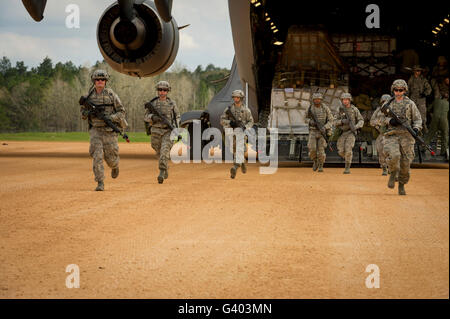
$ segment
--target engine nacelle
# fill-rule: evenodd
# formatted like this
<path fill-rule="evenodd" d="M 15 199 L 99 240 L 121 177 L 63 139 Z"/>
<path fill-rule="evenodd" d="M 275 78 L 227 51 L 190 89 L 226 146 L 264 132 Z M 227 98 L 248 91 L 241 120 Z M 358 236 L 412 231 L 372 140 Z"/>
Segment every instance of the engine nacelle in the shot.
<path fill-rule="evenodd" d="M 175 59 L 179 45 L 179 32 L 175 19 L 172 18 L 170 22 L 164 22 L 158 14 L 155 4 L 151 1 L 147 0 L 141 4 L 134 4 L 134 8 L 136 12 L 136 16 L 131 22 L 120 20 L 119 5 L 115 3 L 108 7 L 99 20 L 97 28 L 97 40 L 101 53 L 108 64 L 115 70 L 124 74 L 140 77 L 144 77 L 153 76 L 163 72 L 171 66 Z"/>

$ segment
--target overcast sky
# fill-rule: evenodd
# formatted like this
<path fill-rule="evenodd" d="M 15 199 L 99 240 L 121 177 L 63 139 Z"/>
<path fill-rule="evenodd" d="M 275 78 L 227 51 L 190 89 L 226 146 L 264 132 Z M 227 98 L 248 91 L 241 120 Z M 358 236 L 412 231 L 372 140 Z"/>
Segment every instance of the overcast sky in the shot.
<path fill-rule="evenodd" d="M 98 60 L 103 60 L 96 42 L 96 28 L 98 20 L 105 8 L 115 1 L 109 0 L 48 0 L 43 20 L 37 24 L 27 13 L 20 0 L 2 0 L 2 10 L 0 10 L 0 56 L 7 56 L 12 62 L 23 61 L 29 66 L 36 66 L 48 55 L 54 63 L 71 61 L 78 65 L 93 64 Z M 180 46 L 175 62 L 183 65 L 194 71 L 198 64 L 205 66 L 211 63 L 217 66 L 230 68 L 234 53 L 228 9 L 228 0 L 173 0 L 173 14 L 179 26 L 191 24 L 188 28 L 180 30 Z M 68 14 L 65 11 L 68 4 L 77 4 L 80 9 L 80 29 L 67 29 L 65 21 Z"/>

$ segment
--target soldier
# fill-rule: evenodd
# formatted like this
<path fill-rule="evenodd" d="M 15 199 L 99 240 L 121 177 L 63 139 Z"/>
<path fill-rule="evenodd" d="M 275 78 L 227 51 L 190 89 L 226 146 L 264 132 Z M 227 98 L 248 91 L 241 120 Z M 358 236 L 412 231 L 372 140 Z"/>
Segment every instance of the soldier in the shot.
<path fill-rule="evenodd" d="M 117 178 L 119 174 L 119 157 L 118 134 L 102 120 L 98 118 L 94 112 L 86 106 L 85 100 L 91 103 L 101 110 L 104 109 L 103 114 L 122 129 L 127 128 L 127 123 L 125 119 L 125 110 L 117 94 L 111 89 L 105 87 L 110 75 L 104 70 L 99 69 L 93 72 L 91 78 L 93 85 L 88 95 L 80 97 L 82 119 L 87 120 L 89 124 L 90 144 L 89 152 L 93 160 L 93 168 L 95 180 L 98 184 L 96 191 L 104 191 L 104 176 L 103 157 L 108 165 L 112 170 L 111 173 L 111 178 Z"/>
<path fill-rule="evenodd" d="M 421 75 L 423 69 L 418 65 L 416 65 L 412 68 L 413 74 L 408 81 L 409 95 L 410 99 L 414 101 L 419 110 L 420 111 L 423 125 L 423 132 L 425 133 L 427 132 L 426 117 L 427 112 L 426 101 L 426 97 L 430 95 L 432 91 L 432 89 L 427 79 Z"/>
<path fill-rule="evenodd" d="M 440 155 L 444 156 L 448 159 L 449 156 L 448 151 L 449 128 L 448 123 L 449 99 L 448 101 L 449 93 L 449 78 L 448 73 L 441 81 L 435 80 L 433 82 L 433 86 L 435 94 L 435 99 L 429 108 L 430 112 L 432 108 L 432 118 L 429 132 L 428 133 L 425 138 L 426 143 L 429 144 L 434 137 L 437 132 L 440 131 L 441 139 L 441 151 Z"/>
<path fill-rule="evenodd" d="M 144 117 L 144 121 L 151 125 L 151 145 L 159 157 L 159 168 L 160 172 L 157 178 L 159 184 L 162 184 L 164 180 L 168 178 L 168 162 L 170 158 L 170 151 L 173 145 L 173 141 L 170 139 L 171 131 L 169 127 L 164 123 L 162 118 L 155 114 L 152 114 L 150 109 L 146 108 Z M 152 99 L 149 103 L 155 108 L 160 111 L 161 115 L 165 117 L 169 121 L 179 128 L 180 116 L 176 103 L 167 96 L 169 91 L 171 90 L 170 84 L 166 81 L 159 81 L 156 86 L 158 96 Z"/>
<path fill-rule="evenodd" d="M 313 161 L 313 171 L 323 172 L 323 167 L 326 157 L 325 149 L 327 145 L 326 141 L 319 129 L 315 126 L 314 119 L 311 113 L 315 114 L 319 122 L 318 125 L 324 129 L 327 136 L 331 136 L 334 118 L 330 110 L 326 104 L 322 103 L 323 97 L 321 93 L 317 92 L 312 94 L 313 106 L 309 106 L 306 116 L 309 126 L 309 133 L 308 142 L 309 156 Z"/>
<path fill-rule="evenodd" d="M 336 121 L 335 122 L 335 126 L 340 128 L 343 132 L 337 141 L 338 154 L 345 159 L 345 167 L 344 174 L 350 174 L 350 168 L 352 160 L 353 150 L 355 143 L 356 138 L 357 130 L 363 127 L 364 123 L 364 120 L 359 111 L 355 106 L 351 104 L 352 98 L 351 93 L 342 93 L 341 97 L 340 97 L 342 105 L 339 110 Z M 353 126 L 355 131 L 353 132 L 351 128 Z M 347 117 L 347 113 L 351 117 L 349 118 Z"/>
<path fill-rule="evenodd" d="M 394 188 L 396 176 L 398 172 L 398 191 L 399 195 L 406 195 L 404 185 L 408 183 L 410 176 L 410 165 L 415 157 L 414 150 L 415 140 L 405 128 L 393 118 L 387 115 L 384 122 L 387 126 L 387 130 L 384 136 L 385 141 L 384 150 L 390 173 L 390 177 L 388 183 L 388 188 Z M 413 101 L 405 95 L 408 89 L 407 83 L 401 79 L 396 79 L 391 86 L 391 92 L 396 96 L 390 105 L 393 112 L 397 114 L 399 118 L 407 122 L 413 129 L 418 134 L 422 126 L 422 122 L 419 110 Z"/>
<path fill-rule="evenodd" d="M 220 123 L 224 128 L 235 128 L 240 127 L 236 121 L 241 122 L 245 127 L 245 129 L 251 129 L 254 123 L 252 115 L 250 111 L 243 102 L 244 94 L 242 90 L 234 90 L 232 93 L 233 104 L 225 109 L 221 117 Z M 245 164 L 244 153 L 246 150 L 246 144 L 242 150 L 241 145 L 236 145 L 240 139 L 244 141 L 244 133 L 236 131 L 234 135 L 228 137 L 231 139 L 232 137 L 234 141 L 228 140 L 230 147 L 230 152 L 232 152 L 234 157 L 233 166 L 230 170 L 230 177 L 234 179 L 238 169 L 240 166 L 243 174 L 244 174 L 248 171 Z M 229 109 L 234 116 L 234 120 L 226 111 Z"/>
<path fill-rule="evenodd" d="M 380 111 L 383 104 L 390 100 L 391 96 L 388 94 L 384 94 L 380 99 L 380 104 L 381 106 L 376 109 L 372 116 L 370 120 L 370 125 L 376 129 L 379 133 L 379 134 L 375 142 L 375 145 L 378 155 L 379 162 L 382 169 L 382 175 L 387 177 L 388 171 L 387 166 L 386 157 L 383 150 L 384 144 L 384 134 L 386 131 L 385 118 L 384 114 Z"/>

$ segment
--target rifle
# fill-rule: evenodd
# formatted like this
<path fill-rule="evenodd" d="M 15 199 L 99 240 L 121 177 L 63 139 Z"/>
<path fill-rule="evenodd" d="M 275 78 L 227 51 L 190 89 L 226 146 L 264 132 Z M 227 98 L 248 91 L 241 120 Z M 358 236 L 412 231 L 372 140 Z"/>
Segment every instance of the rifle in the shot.
<path fill-rule="evenodd" d="M 343 108 L 346 118 L 348 119 L 350 128 L 352 132 L 355 136 L 356 137 L 358 132 L 357 131 L 355 127 L 355 125 L 349 113 L 349 112 L 348 108 L 344 106 Z"/>
<path fill-rule="evenodd" d="M 416 133 L 407 122 L 407 119 L 403 120 L 394 112 L 390 106 L 390 105 L 395 98 L 396 97 L 393 97 L 381 107 L 381 110 L 385 115 L 390 117 L 394 119 L 399 123 L 401 123 L 402 126 L 407 129 L 407 130 L 417 142 L 425 147 L 431 154 L 434 157 L 435 153 L 429 145 L 424 141 L 422 137 L 417 134 Z"/>
<path fill-rule="evenodd" d="M 162 122 L 168 126 L 171 131 L 172 131 L 176 128 L 178 128 L 178 126 L 174 127 L 174 125 L 151 103 L 153 100 L 151 101 L 146 103 L 145 106 L 151 113 L 157 115 L 160 119 L 161 117 Z M 183 136 L 179 135 L 177 137 L 176 143 L 177 142 L 183 138 L 181 137 Z"/>
<path fill-rule="evenodd" d="M 125 139 L 128 143 L 130 142 L 129 138 L 126 133 L 122 133 L 122 131 L 112 122 L 110 118 L 105 116 L 104 111 L 104 107 L 110 105 L 96 105 L 88 100 L 90 93 L 87 98 L 83 96 L 79 99 L 79 104 L 87 107 L 90 114 L 94 115 L 99 119 L 103 120 L 107 126 L 111 128 L 113 131 L 117 133 Z"/>
<path fill-rule="evenodd" d="M 320 125 L 318 120 L 316 114 L 312 112 L 311 107 L 311 105 L 308 110 L 308 114 L 311 115 L 314 121 L 314 125 L 320 132 L 322 136 L 325 140 L 331 152 L 333 150 L 328 140 L 328 138 L 325 130 L 323 126 Z"/>
<path fill-rule="evenodd" d="M 236 119 L 236 118 L 232 112 L 231 111 L 230 107 L 228 107 L 226 111 L 226 114 L 230 117 L 231 117 L 233 121 L 237 124 L 237 127 L 240 127 L 244 132 L 246 129 L 246 128 L 244 124 L 243 125 L 242 121 Z"/>

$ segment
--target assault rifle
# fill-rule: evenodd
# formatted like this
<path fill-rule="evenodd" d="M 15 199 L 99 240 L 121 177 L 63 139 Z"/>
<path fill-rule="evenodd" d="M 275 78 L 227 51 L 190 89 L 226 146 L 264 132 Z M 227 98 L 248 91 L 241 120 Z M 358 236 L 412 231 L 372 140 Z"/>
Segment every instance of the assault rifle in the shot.
<path fill-rule="evenodd" d="M 329 142 L 327 134 L 325 128 L 321 125 L 320 125 L 316 115 L 311 109 L 312 106 L 310 106 L 308 110 L 308 114 L 312 117 L 314 122 L 314 126 L 319 130 L 322 136 L 325 140 L 331 152 L 333 150 Z"/>
<path fill-rule="evenodd" d="M 246 128 L 242 121 L 236 119 L 236 118 L 232 112 L 231 111 L 230 107 L 228 107 L 226 111 L 226 113 L 230 118 L 231 116 L 232 121 L 236 123 L 236 126 L 232 128 L 239 127 L 244 131 L 246 130 Z"/>
<path fill-rule="evenodd" d="M 424 141 L 422 137 L 417 134 L 411 126 L 407 123 L 407 119 L 402 119 L 394 112 L 390 106 L 390 105 L 395 98 L 396 97 L 393 97 L 381 107 L 381 111 L 387 116 L 392 118 L 403 126 L 403 127 L 407 129 L 407 130 L 418 143 L 422 145 L 423 145 L 434 157 L 435 153 L 429 145 Z"/>
<path fill-rule="evenodd" d="M 170 121 L 151 103 L 152 101 L 145 103 L 145 107 L 153 114 L 154 114 L 160 118 L 162 122 L 168 126 L 171 131 L 172 131 L 176 128 L 178 128 L 178 126 L 174 126 L 172 122 Z M 179 135 L 177 137 L 176 143 L 177 142 L 183 138 L 181 137 L 183 136 Z"/>
<path fill-rule="evenodd" d="M 343 109 L 344 112 L 346 117 L 349 122 L 350 129 L 355 136 L 356 137 L 358 132 L 357 131 L 356 127 L 355 129 L 355 124 L 352 119 L 350 114 L 348 108 L 344 106 Z"/>
<path fill-rule="evenodd" d="M 111 119 L 104 114 L 105 108 L 105 106 L 113 106 L 111 105 L 96 105 L 88 100 L 89 99 L 83 96 L 79 99 L 79 104 L 86 106 L 90 115 L 93 115 L 99 119 L 104 121 L 105 124 L 121 136 L 129 143 L 130 142 L 129 138 L 126 133 L 122 133 L 122 131 L 113 123 Z"/>

